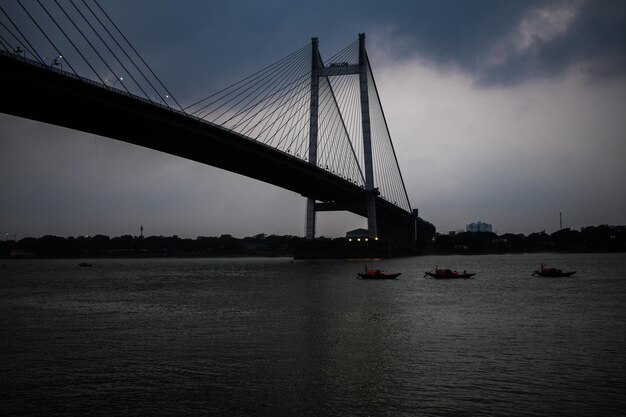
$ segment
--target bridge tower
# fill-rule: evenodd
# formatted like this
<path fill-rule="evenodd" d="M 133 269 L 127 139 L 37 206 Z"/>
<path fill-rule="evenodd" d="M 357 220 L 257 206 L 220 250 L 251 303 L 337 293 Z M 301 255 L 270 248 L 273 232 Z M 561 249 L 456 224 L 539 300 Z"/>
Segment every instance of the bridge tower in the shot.
<path fill-rule="evenodd" d="M 311 81 L 310 116 L 309 143 L 309 151 L 308 160 L 310 164 L 317 165 L 318 124 L 319 100 L 319 80 L 322 63 L 318 47 L 318 38 L 312 38 Z M 307 198 L 306 219 L 306 240 L 313 240 L 315 236 L 316 215 L 314 198 Z"/>
<path fill-rule="evenodd" d="M 362 120 L 362 127 L 364 154 L 365 186 L 368 193 L 367 200 L 368 225 L 369 237 L 374 238 L 378 237 L 376 215 L 375 198 L 378 194 L 377 190 L 374 186 L 374 179 L 372 153 L 371 138 L 369 103 L 368 80 L 368 65 L 365 47 L 365 33 L 359 34 L 359 70 L 360 92 Z"/>
<path fill-rule="evenodd" d="M 310 118 L 309 143 L 309 154 L 308 159 L 309 163 L 317 165 L 318 125 L 319 99 L 319 77 L 359 74 L 361 116 L 364 158 L 365 184 L 367 195 L 368 236 L 375 239 L 378 235 L 376 211 L 376 197 L 379 193 L 374 183 L 369 104 L 368 79 L 368 63 L 365 46 L 365 33 L 360 33 L 359 38 L 359 57 L 358 64 L 329 68 L 324 68 L 319 52 L 317 38 L 312 38 Z M 306 240 L 313 240 L 315 236 L 316 210 L 315 199 L 307 197 L 306 222 Z"/>

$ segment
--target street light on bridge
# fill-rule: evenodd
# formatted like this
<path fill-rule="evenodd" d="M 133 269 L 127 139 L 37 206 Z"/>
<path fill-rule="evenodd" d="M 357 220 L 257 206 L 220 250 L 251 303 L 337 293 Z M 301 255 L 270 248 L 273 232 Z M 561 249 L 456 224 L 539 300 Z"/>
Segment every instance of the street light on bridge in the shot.
<path fill-rule="evenodd" d="M 169 95 L 165 95 L 165 98 L 164 98 L 159 95 L 159 99 L 158 101 L 160 105 L 161 103 L 167 106 L 168 106 L 165 100 L 166 99 L 170 97 Z M 154 96 L 152 97 L 152 101 L 157 102 L 157 98 L 158 97 Z M 198 115 L 197 117 L 199 117 Z"/>
<path fill-rule="evenodd" d="M 62 63 L 57 60 L 62 59 L 63 59 L 63 56 L 61 55 L 56 56 L 58 57 L 52 58 L 44 56 L 43 58 L 46 60 L 50 60 L 50 66 L 53 67 L 57 66 L 61 68 L 59 69 L 62 70 Z"/>
<path fill-rule="evenodd" d="M 61 71 L 63 70 L 62 63 L 57 60 L 59 59 L 63 59 L 63 57 L 64 56 L 60 55 L 59 56 L 53 59 L 52 66 L 59 66 Z"/>
<path fill-rule="evenodd" d="M 111 86 L 113 88 L 115 88 L 116 83 L 120 81 L 123 81 L 123 77 L 118 77 L 120 78 L 116 78 L 113 82 Z M 112 81 L 108 79 L 104 80 L 107 82 L 111 82 Z"/>

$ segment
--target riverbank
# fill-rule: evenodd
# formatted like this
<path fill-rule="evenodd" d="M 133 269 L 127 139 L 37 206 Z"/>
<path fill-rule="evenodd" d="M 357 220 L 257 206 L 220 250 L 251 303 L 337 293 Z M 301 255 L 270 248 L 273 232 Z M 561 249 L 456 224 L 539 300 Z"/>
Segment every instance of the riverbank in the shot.
<path fill-rule="evenodd" d="M 106 258 L 177 258 L 258 257 L 294 257 L 305 242 L 303 237 L 258 234 L 250 237 L 238 238 L 226 234 L 216 237 L 199 237 L 192 239 L 177 237 L 151 236 L 147 237 L 126 235 L 112 238 L 103 235 L 72 237 L 45 236 L 37 238 L 28 237 L 20 240 L 6 240 L 0 243 L 0 259 L 27 259 L 42 258 L 47 259 Z M 539 232 L 528 235 L 518 234 L 472 233 L 468 232 L 443 234 L 437 234 L 432 241 L 402 255 L 407 255 L 491 254 L 552 252 L 559 253 L 603 253 L 626 252 L 626 226 L 614 226 L 602 225 L 586 227 L 579 230 L 564 229 L 550 234 Z M 346 254 L 361 253 L 349 249 L 366 243 L 339 238 L 334 239 L 317 238 L 313 245 L 334 248 L 341 247 Z"/>

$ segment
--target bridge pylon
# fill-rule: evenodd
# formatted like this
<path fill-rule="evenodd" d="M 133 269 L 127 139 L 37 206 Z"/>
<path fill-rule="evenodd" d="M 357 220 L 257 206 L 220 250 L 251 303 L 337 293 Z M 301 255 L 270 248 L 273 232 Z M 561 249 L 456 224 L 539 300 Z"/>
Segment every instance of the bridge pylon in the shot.
<path fill-rule="evenodd" d="M 309 142 L 309 151 L 308 160 L 310 164 L 317 165 L 318 125 L 319 101 L 319 87 L 320 69 L 322 66 L 322 61 L 319 52 L 317 38 L 312 38 L 311 78 L 310 117 Z M 315 236 L 316 215 L 315 206 L 315 198 L 307 197 L 306 216 L 306 240 L 312 240 Z"/>
<path fill-rule="evenodd" d="M 320 57 L 318 39 L 312 37 L 311 82 L 310 110 L 309 151 L 308 162 L 317 165 L 319 94 L 319 77 L 350 75 L 359 74 L 359 80 L 362 136 L 363 140 L 365 188 L 367 192 L 366 202 L 368 223 L 368 234 L 370 238 L 378 238 L 378 232 L 376 209 L 376 198 L 379 194 L 374 182 L 369 104 L 368 79 L 368 63 L 365 46 L 365 33 L 360 33 L 359 38 L 359 56 L 357 65 L 348 65 L 337 68 L 325 68 Z M 311 240 L 315 239 L 316 208 L 315 199 L 308 197 L 306 211 L 306 239 Z"/>

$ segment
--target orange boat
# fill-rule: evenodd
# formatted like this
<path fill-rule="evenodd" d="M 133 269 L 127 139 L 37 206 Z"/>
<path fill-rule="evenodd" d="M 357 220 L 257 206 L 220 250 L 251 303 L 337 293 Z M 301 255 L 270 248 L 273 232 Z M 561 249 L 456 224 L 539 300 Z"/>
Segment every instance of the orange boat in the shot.
<path fill-rule="evenodd" d="M 357 278 L 366 279 L 396 279 L 402 273 L 394 273 L 390 274 L 380 270 L 376 269 L 368 269 L 366 268 L 364 273 L 357 273 Z"/>
<path fill-rule="evenodd" d="M 574 271 L 564 272 L 560 269 L 552 268 L 546 268 L 542 265 L 540 269 L 533 272 L 532 276 L 538 275 L 542 277 L 568 277 L 572 275 L 578 271 Z"/>

